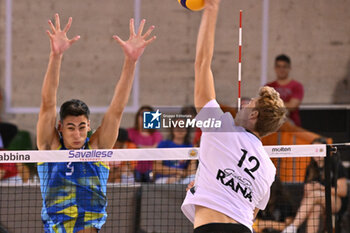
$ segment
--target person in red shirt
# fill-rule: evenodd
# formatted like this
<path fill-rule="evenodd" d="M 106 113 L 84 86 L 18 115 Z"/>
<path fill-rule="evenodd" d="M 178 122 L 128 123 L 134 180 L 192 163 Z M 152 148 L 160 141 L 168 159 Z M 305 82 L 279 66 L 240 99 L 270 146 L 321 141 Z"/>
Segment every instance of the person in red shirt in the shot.
<path fill-rule="evenodd" d="M 15 163 L 4 163 L 0 164 L 0 181 L 6 181 L 8 178 L 15 177 L 19 174 L 18 173 L 17 167 Z"/>
<path fill-rule="evenodd" d="M 302 101 L 304 95 L 304 91 L 302 83 L 296 81 L 289 77 L 289 73 L 291 69 L 291 61 L 289 57 L 283 54 L 276 57 L 275 62 L 275 70 L 277 78 L 275 81 L 266 84 L 266 85 L 274 88 L 279 93 L 281 98 L 284 102 L 285 106 L 289 109 L 289 118 L 293 121 L 296 126 L 301 126 L 301 121 L 299 113 L 299 107 Z"/>

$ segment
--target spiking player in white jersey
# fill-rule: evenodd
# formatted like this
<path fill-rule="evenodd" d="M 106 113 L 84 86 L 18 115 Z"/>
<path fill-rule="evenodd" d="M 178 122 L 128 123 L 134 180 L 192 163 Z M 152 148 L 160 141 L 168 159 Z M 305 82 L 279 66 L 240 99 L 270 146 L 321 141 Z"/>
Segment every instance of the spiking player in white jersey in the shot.
<path fill-rule="evenodd" d="M 264 149 L 260 138 L 278 129 L 284 120 L 286 112 L 284 105 L 278 94 L 273 88 L 267 87 L 260 88 L 258 97 L 254 98 L 237 114 L 235 119 L 228 113 L 223 113 L 215 99 L 215 93 L 213 75 L 211 69 L 211 64 L 213 53 L 216 22 L 219 8 L 220 0 L 206 0 L 198 36 L 195 65 L 195 105 L 200 111 L 196 118 L 201 121 L 210 118 L 221 120 L 221 129 L 202 128 L 202 135 L 200 147 L 199 166 L 194 186 L 188 191 L 181 210 L 194 225 L 194 233 L 201 233 L 205 232 L 216 233 L 236 232 L 243 233 L 252 231 L 253 220 L 260 209 L 264 209 L 268 202 L 270 194 L 270 187 L 275 178 L 276 169 Z"/>

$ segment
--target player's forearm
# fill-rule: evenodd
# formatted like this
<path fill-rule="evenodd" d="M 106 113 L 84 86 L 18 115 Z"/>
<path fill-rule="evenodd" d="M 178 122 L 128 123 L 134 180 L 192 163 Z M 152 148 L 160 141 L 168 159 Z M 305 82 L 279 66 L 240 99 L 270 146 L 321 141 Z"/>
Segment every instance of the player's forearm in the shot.
<path fill-rule="evenodd" d="M 336 191 L 334 187 L 331 187 L 331 194 L 335 196 L 344 197 L 347 195 L 347 188 L 346 179 L 339 179 L 337 182 L 337 189 Z M 317 189 L 315 190 L 318 190 L 324 193 L 326 188 L 324 185 L 319 185 L 321 186 Z M 345 182 L 342 181 L 344 180 Z"/>
<path fill-rule="evenodd" d="M 343 197 L 341 198 L 346 197 L 347 193 L 348 193 L 347 186 L 347 180 L 344 178 L 342 178 L 337 180 L 337 190 L 334 190 L 336 189 L 332 187 L 331 190 L 331 194 L 337 196 L 341 197 Z"/>
<path fill-rule="evenodd" d="M 215 98 L 215 93 L 213 75 L 212 76 L 211 66 L 214 48 L 215 34 L 215 30 L 219 5 L 214 6 L 206 7 L 203 13 L 197 40 L 196 56 L 195 63 L 195 103 L 196 107 L 201 107 L 208 101 Z"/>
<path fill-rule="evenodd" d="M 45 76 L 42 88 L 42 105 L 47 106 L 56 105 L 56 99 L 57 91 L 59 83 L 60 67 L 61 67 L 62 55 L 56 55 L 50 54 L 50 57 L 48 67 Z"/>
<path fill-rule="evenodd" d="M 126 58 L 124 62 L 121 76 L 119 81 L 118 81 L 110 107 L 109 112 L 114 115 L 121 115 L 128 101 L 130 93 L 132 88 L 134 77 L 134 73 L 136 65 L 136 61 L 133 61 L 127 58 Z"/>
<path fill-rule="evenodd" d="M 218 12 L 218 5 L 216 8 L 212 7 L 212 8 L 205 9 L 203 13 L 201 22 L 197 39 L 196 56 L 196 66 L 205 66 L 210 67 L 213 55 L 215 38 L 215 30 Z"/>

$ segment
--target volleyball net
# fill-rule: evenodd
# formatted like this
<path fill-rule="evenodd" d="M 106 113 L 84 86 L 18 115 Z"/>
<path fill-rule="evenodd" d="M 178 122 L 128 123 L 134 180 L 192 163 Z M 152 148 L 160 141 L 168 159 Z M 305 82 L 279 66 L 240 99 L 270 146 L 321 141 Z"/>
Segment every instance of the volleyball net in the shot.
<path fill-rule="evenodd" d="M 163 148 L 161 149 L 127 149 L 105 150 L 69 150 L 47 151 L 0 151 L 1 180 L 0 185 L 0 232 L 22 233 L 43 232 L 45 227 L 41 218 L 50 218 L 50 223 L 65 222 L 53 227 L 57 232 L 72 232 L 72 221 L 85 221 L 94 224 L 100 224 L 104 222 L 100 232 L 138 233 L 193 232 L 193 225 L 182 213 L 180 208 L 186 194 L 186 187 L 195 177 L 199 154 L 199 148 Z M 277 178 L 272 187 L 270 201 L 266 209 L 260 212 L 254 224 L 254 232 L 264 232 L 268 229 L 274 229 L 279 233 L 298 216 L 298 212 L 305 196 L 305 183 L 316 183 L 309 177 L 306 182 L 305 177 L 313 172 L 309 167 L 317 161 L 322 161 L 315 164 L 325 164 L 326 172 L 318 170 L 320 178 L 326 181 L 322 183 L 324 190 L 318 194 L 327 202 L 326 210 L 330 208 L 329 196 L 332 184 L 330 175 L 332 166 L 326 167 L 331 164 L 330 145 L 315 145 L 287 146 L 264 146 L 267 152 L 277 167 Z M 107 202 L 107 217 L 97 211 Z M 322 223 L 315 219 L 315 227 L 321 227 Z M 309 197 L 307 205 L 315 205 Z M 304 228 L 310 219 L 304 221 Z M 242 188 L 236 192 L 245 192 Z M 97 170 L 102 174 L 92 173 Z M 84 206 L 81 210 L 77 205 Z M 326 226 L 332 223 L 326 221 Z M 46 208 L 42 211 L 43 203 Z"/>

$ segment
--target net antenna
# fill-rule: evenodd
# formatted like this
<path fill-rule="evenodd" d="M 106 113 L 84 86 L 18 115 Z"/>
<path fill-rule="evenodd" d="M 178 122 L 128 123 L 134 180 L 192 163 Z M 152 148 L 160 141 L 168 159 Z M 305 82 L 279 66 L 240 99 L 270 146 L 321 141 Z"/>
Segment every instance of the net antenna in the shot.
<path fill-rule="evenodd" d="M 242 10 L 240 10 L 240 17 L 239 22 L 240 20 L 239 33 L 239 54 L 238 71 L 238 112 L 241 108 L 241 67 L 242 49 Z"/>

